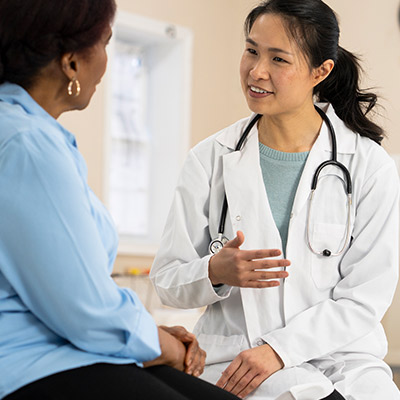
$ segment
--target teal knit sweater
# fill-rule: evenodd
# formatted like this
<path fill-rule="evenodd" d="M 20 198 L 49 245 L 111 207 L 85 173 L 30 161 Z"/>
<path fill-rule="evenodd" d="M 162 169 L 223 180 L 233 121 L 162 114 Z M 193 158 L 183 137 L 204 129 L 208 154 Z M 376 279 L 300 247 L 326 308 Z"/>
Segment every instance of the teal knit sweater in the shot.
<path fill-rule="evenodd" d="M 309 152 L 293 153 L 280 152 L 259 143 L 261 169 L 269 203 L 272 213 L 274 219 L 281 236 L 283 253 L 285 254 L 287 241 L 290 216 L 295 196 L 297 189 Z"/>

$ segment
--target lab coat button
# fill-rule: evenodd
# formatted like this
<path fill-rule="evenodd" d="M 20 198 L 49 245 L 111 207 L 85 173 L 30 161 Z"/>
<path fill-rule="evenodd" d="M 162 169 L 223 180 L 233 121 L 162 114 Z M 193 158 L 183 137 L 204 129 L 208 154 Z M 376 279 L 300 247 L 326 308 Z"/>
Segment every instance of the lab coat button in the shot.
<path fill-rule="evenodd" d="M 262 339 L 258 339 L 256 342 L 256 345 L 259 346 L 266 344 L 265 343 Z"/>
<path fill-rule="evenodd" d="M 240 221 L 241 220 L 241 216 L 239 215 L 237 215 L 236 218 L 237 221 Z"/>

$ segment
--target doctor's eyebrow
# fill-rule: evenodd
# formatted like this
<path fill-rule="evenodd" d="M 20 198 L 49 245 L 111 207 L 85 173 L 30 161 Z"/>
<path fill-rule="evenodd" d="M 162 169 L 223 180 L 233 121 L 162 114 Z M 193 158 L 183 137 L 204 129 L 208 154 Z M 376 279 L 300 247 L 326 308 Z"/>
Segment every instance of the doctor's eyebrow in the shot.
<path fill-rule="evenodd" d="M 293 54 L 285 50 L 278 48 L 271 47 L 273 48 L 271 48 L 266 49 L 270 52 L 277 53 L 282 53 L 293 56 Z M 259 47 L 258 46 L 257 42 L 256 42 L 252 39 L 248 37 L 246 38 L 246 42 L 255 47 Z"/>

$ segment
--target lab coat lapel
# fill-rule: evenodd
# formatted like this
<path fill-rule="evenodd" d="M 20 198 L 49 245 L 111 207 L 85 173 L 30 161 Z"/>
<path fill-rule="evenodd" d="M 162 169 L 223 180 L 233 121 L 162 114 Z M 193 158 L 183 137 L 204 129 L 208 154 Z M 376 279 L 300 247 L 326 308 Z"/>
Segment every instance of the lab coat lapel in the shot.
<path fill-rule="evenodd" d="M 261 171 L 259 157 L 259 149 L 258 130 L 255 126 L 251 131 L 241 151 L 232 152 L 223 156 L 223 176 L 228 203 L 229 207 L 227 219 L 227 223 L 231 219 L 233 234 L 238 230 L 242 230 L 245 236 L 245 242 L 241 248 L 246 248 L 246 242 L 252 248 L 272 248 L 281 247 L 281 242 L 279 233 L 277 229 L 270 209 Z"/>
<path fill-rule="evenodd" d="M 259 156 L 259 141 L 257 128 L 253 128 L 241 152 L 234 152 L 223 156 L 223 177 L 229 206 L 227 222 L 230 217 L 234 234 L 238 229 L 243 231 L 245 240 L 240 249 L 261 249 L 282 248 L 281 239 L 270 208 L 261 170 Z M 275 315 L 280 313 L 279 306 L 280 290 L 263 289 L 255 290 L 251 288 L 239 288 L 245 317 L 248 341 L 254 347 L 261 335 L 267 331 L 268 327 L 282 327 L 281 319 Z"/>

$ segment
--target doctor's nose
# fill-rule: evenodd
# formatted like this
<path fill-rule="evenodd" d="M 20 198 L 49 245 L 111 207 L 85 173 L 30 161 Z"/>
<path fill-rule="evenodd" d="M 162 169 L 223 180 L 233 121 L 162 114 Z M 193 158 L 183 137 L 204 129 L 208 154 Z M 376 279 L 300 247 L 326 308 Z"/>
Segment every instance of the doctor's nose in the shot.
<path fill-rule="evenodd" d="M 255 80 L 269 80 L 270 78 L 268 67 L 265 62 L 258 62 L 251 68 L 249 73 L 251 78 Z"/>

